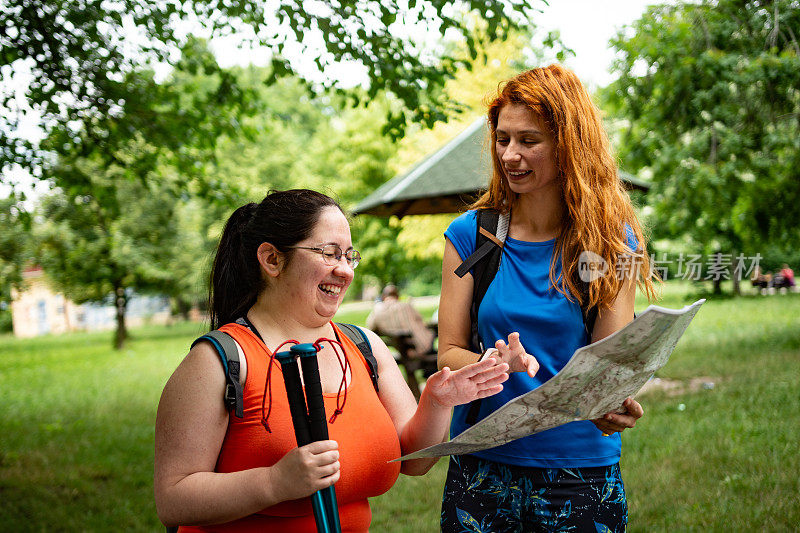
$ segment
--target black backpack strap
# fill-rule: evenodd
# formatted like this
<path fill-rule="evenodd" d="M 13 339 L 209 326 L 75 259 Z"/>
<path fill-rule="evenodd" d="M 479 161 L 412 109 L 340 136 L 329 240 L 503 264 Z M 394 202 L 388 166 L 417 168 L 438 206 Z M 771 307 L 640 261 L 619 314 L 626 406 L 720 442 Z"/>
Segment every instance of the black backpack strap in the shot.
<path fill-rule="evenodd" d="M 476 211 L 476 240 L 475 251 L 455 270 L 455 274 L 462 277 L 471 270 L 473 275 L 473 296 L 470 311 L 471 331 L 470 348 L 477 353 L 481 353 L 485 350 L 478 333 L 477 318 L 478 310 L 483 298 L 499 268 L 511 213 L 500 214 L 497 210 L 487 209 Z"/>
<path fill-rule="evenodd" d="M 590 344 L 594 326 L 598 314 L 598 310 L 597 306 L 588 307 L 589 297 L 589 282 L 583 281 L 577 273 L 573 279 L 577 286 L 580 292 L 582 301 L 580 305 L 583 319 L 584 327 L 588 335 Z"/>
<path fill-rule="evenodd" d="M 362 354 L 367 364 L 371 379 L 376 392 L 379 390 L 378 383 L 378 376 L 377 361 L 374 355 L 369 341 L 365 333 L 360 327 L 351 324 L 339 323 L 335 325 L 355 344 Z"/>
<path fill-rule="evenodd" d="M 484 239 L 485 241 L 480 247 L 476 247 L 476 250 L 465 260 L 461 264 L 454 272 L 460 277 L 462 277 L 468 272 L 482 259 L 496 249 L 497 245 L 493 240 Z M 476 238 L 480 239 L 484 237 L 481 233 L 478 233 L 479 237 Z"/>
<path fill-rule="evenodd" d="M 230 335 L 218 330 L 214 330 L 199 338 L 192 343 L 192 347 L 198 343 L 204 341 L 209 342 L 216 350 L 222 362 L 226 380 L 226 386 L 223 398 L 226 408 L 234 411 L 234 415 L 238 418 L 243 418 L 243 393 L 241 385 L 239 381 L 240 375 L 240 362 L 237 344 Z"/>
<path fill-rule="evenodd" d="M 589 336 L 589 342 L 591 343 L 592 334 L 595 322 L 598 315 L 598 309 L 596 305 L 592 307 L 587 309 L 583 307 L 582 308 L 584 323 L 585 328 Z"/>
<path fill-rule="evenodd" d="M 455 270 L 455 274 L 462 277 L 471 270 L 473 275 L 473 295 L 470 310 L 470 349 L 477 353 L 483 353 L 485 349 L 478 332 L 478 311 L 482 300 L 485 295 L 499 268 L 511 213 L 500 214 L 497 210 L 486 209 L 476 211 L 476 240 L 475 251 Z M 477 421 L 481 400 L 476 400 L 471 403 L 466 416 L 466 423 L 471 425 Z"/>
<path fill-rule="evenodd" d="M 266 343 L 257 329 L 250 321 L 246 316 L 243 316 L 234 321 L 235 324 L 241 325 L 247 328 L 266 346 Z"/>

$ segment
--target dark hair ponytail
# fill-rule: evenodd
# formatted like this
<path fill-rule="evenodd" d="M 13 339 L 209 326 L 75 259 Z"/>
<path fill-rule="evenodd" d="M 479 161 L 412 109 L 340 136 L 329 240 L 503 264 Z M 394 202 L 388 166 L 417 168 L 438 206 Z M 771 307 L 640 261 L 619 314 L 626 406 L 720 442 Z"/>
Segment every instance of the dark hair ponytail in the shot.
<path fill-rule="evenodd" d="M 266 286 L 257 257 L 258 247 L 266 241 L 291 258 L 290 248 L 310 235 L 323 208 L 331 206 L 341 209 L 337 202 L 324 194 L 306 189 L 294 189 L 285 191 L 271 191 L 259 204 L 249 203 L 235 210 L 228 220 L 223 231 L 214 261 L 211 274 L 209 298 L 209 306 L 211 329 L 216 329 L 245 315 Z"/>

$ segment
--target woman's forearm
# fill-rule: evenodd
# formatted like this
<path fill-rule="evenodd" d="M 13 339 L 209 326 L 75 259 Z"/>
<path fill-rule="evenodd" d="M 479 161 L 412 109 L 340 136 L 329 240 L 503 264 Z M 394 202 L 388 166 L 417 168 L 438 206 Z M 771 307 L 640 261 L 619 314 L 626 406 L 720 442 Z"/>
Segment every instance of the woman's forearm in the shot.
<path fill-rule="evenodd" d="M 440 346 L 437 362 L 438 367 L 440 370 L 446 366 L 455 371 L 478 361 L 482 354 L 478 354 L 457 346 L 451 346 L 443 348 Z"/>
<path fill-rule="evenodd" d="M 166 526 L 189 525 L 206 525 L 224 523 L 252 514 L 281 501 L 275 490 L 270 490 L 270 467 L 262 467 L 232 473 L 198 472 L 186 476 L 173 484 L 163 483 L 161 488 L 156 487 L 156 505 L 159 518 Z"/>
<path fill-rule="evenodd" d="M 406 425 L 400 437 L 401 448 L 403 455 L 443 442 L 447 438 L 451 414 L 451 408 L 439 405 L 426 388 L 422 392 L 416 412 Z M 422 458 L 403 462 L 401 472 L 407 475 L 423 475 L 437 462 L 439 458 Z"/>

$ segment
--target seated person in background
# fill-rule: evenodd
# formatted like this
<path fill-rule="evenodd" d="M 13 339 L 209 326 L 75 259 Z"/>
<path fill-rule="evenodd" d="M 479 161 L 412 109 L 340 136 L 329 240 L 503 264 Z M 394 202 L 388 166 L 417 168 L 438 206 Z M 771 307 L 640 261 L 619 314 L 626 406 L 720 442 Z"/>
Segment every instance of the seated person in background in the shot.
<path fill-rule="evenodd" d="M 381 301 L 377 303 L 367 318 L 367 327 L 378 333 L 392 336 L 410 334 L 414 348 L 408 355 L 413 358 L 429 353 L 433 350 L 434 333 L 426 326 L 421 315 L 410 303 L 400 301 L 397 287 L 390 284 L 383 289 Z"/>
<path fill-rule="evenodd" d="M 788 265 L 784 263 L 780 272 L 780 275 L 782 279 L 780 287 L 785 287 L 790 288 L 795 286 L 794 273 L 792 269 Z"/>
<path fill-rule="evenodd" d="M 753 272 L 751 279 L 752 286 L 758 289 L 767 289 L 769 286 L 771 278 L 763 272 L 760 266 L 756 266 Z"/>

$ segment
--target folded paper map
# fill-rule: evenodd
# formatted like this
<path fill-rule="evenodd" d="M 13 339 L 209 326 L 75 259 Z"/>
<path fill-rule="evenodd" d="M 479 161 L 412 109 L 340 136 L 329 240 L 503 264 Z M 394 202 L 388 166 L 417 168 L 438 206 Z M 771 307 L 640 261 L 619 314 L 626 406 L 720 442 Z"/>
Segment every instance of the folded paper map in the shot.
<path fill-rule="evenodd" d="M 449 441 L 423 449 L 396 460 L 400 460 L 470 453 L 490 448 L 573 421 L 596 419 L 609 412 L 620 411 L 623 401 L 629 396 L 634 396 L 659 368 L 664 366 L 678 341 L 705 300 L 700 300 L 679 310 L 650 306 L 622 329 L 599 341 L 576 350 L 570 360 L 556 375 L 536 389 L 512 399 L 500 408 Z"/>

